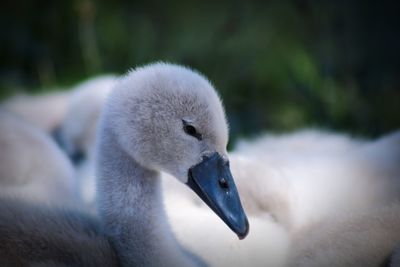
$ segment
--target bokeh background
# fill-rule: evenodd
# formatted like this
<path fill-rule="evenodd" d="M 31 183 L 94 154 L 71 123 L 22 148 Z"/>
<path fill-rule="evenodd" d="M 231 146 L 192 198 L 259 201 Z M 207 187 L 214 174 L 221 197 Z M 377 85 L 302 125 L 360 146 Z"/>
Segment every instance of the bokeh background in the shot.
<path fill-rule="evenodd" d="M 374 137 L 398 128 L 400 124 L 400 7 L 399 1 L 348 1 L 336 0 L 320 1 L 316 0 L 224 1 L 103 1 L 85 0 L 79 1 L 34 0 L 28 1 L 2 1 L 0 12 L 0 58 L 0 101 L 19 92 L 38 94 L 53 90 L 65 90 L 85 79 L 99 74 L 110 73 L 122 74 L 130 68 L 157 60 L 163 60 L 188 65 L 205 74 L 214 84 L 223 98 L 231 127 L 232 138 L 253 135 L 265 130 L 284 131 L 307 127 L 319 127 L 352 133 L 368 137 Z"/>

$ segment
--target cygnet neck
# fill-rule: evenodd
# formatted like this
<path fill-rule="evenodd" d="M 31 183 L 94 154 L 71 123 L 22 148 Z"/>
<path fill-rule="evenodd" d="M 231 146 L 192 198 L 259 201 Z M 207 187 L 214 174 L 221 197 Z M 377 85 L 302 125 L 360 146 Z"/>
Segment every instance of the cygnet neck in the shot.
<path fill-rule="evenodd" d="M 182 250 L 173 235 L 167 220 L 163 205 L 160 180 L 158 172 L 145 168 L 138 163 L 121 148 L 111 130 L 104 127 L 99 139 L 96 172 L 98 196 L 97 202 L 100 219 L 105 232 L 115 249 L 122 266 L 195 266 L 194 262 Z"/>

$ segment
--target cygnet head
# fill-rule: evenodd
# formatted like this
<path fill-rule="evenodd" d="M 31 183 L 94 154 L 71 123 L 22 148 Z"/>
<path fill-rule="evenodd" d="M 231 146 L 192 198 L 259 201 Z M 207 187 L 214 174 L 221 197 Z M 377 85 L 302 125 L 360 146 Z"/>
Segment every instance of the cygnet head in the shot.
<path fill-rule="evenodd" d="M 248 232 L 248 222 L 241 205 L 237 190 L 230 171 L 226 148 L 228 140 L 228 128 L 223 108 L 220 99 L 209 81 L 199 73 L 185 67 L 164 63 L 156 63 L 132 70 L 117 83 L 111 94 L 104 111 L 104 115 L 108 116 L 107 125 L 122 149 L 139 164 L 147 169 L 166 172 L 174 176 L 180 181 L 190 186 L 221 218 L 241 238 L 245 237 Z"/>

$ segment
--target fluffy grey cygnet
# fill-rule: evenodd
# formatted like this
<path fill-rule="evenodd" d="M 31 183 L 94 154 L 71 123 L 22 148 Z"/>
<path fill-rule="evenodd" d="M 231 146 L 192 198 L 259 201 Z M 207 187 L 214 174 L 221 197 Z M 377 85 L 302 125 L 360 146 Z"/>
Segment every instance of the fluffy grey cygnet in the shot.
<path fill-rule="evenodd" d="M 171 231 L 163 208 L 159 172 L 164 171 L 174 176 L 180 181 L 189 185 L 241 239 L 248 234 L 249 226 L 230 172 L 226 150 L 228 132 L 224 112 L 219 98 L 210 83 L 201 75 L 189 69 L 172 64 L 156 63 L 132 71 L 120 79 L 111 93 L 101 116 L 97 147 L 96 171 L 98 192 L 97 201 L 99 216 L 97 220 L 75 211 L 62 211 L 37 207 L 11 200 L 0 200 L 0 265 L 11 266 L 43 265 L 50 264 L 65 266 L 179 266 L 197 266 L 202 265 L 192 254 L 181 248 Z"/>

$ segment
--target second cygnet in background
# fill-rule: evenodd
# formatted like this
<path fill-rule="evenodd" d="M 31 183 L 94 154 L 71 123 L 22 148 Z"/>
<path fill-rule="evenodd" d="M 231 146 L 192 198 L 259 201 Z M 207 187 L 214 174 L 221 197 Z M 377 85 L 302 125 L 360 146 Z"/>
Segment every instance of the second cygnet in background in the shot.
<path fill-rule="evenodd" d="M 57 140 L 76 166 L 79 179 L 81 197 L 90 209 L 94 209 L 95 187 L 94 168 L 93 163 L 96 129 L 101 110 L 105 100 L 115 84 L 117 77 L 113 75 L 106 75 L 93 78 L 86 81 L 73 88 L 69 98 L 65 118 L 60 125 L 55 134 Z"/>
<path fill-rule="evenodd" d="M 50 137 L 45 132 L 19 117 L 4 111 L 0 111 L 0 195 L 23 199 L 31 202 L 44 203 L 62 206 L 79 203 L 79 198 L 77 181 L 75 171 L 69 160 Z"/>

